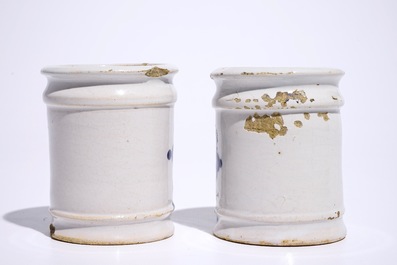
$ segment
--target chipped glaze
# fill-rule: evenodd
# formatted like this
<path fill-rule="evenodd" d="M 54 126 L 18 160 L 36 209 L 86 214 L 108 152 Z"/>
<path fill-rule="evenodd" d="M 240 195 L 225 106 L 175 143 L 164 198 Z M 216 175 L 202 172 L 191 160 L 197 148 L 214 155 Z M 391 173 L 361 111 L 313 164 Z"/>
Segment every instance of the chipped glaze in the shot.
<path fill-rule="evenodd" d="M 341 162 L 341 133 L 340 108 L 343 104 L 343 100 L 339 92 L 338 83 L 344 72 L 336 69 L 276 68 L 221 68 L 211 74 L 217 87 L 213 102 L 216 112 L 217 150 L 217 176 L 217 202 L 216 211 L 219 219 L 214 229 L 215 236 L 231 241 L 250 244 L 280 246 L 295 246 L 325 244 L 339 241 L 345 237 L 346 231 L 343 221 L 344 208 L 343 204 Z"/>
<path fill-rule="evenodd" d="M 176 100 L 176 93 L 171 81 L 177 69 L 169 65 L 152 64 L 124 65 L 76 65 L 54 66 L 45 68 L 41 71 L 48 78 L 48 84 L 44 94 L 44 100 L 48 108 L 48 121 L 50 144 L 51 178 L 51 195 L 50 210 L 53 220 L 50 229 L 51 237 L 57 240 L 81 244 L 110 245 L 144 243 L 163 239 L 172 236 L 174 228 L 169 218 L 174 208 L 172 199 L 173 106 Z"/>
<path fill-rule="evenodd" d="M 270 115 L 265 114 L 261 116 L 256 113 L 252 116 L 251 115 L 246 119 L 244 127 L 245 130 L 260 133 L 267 133 L 271 139 L 273 139 L 278 136 L 285 136 L 288 130 L 286 126 L 284 126 L 284 122 L 282 116 L 278 113 L 275 112 Z"/>

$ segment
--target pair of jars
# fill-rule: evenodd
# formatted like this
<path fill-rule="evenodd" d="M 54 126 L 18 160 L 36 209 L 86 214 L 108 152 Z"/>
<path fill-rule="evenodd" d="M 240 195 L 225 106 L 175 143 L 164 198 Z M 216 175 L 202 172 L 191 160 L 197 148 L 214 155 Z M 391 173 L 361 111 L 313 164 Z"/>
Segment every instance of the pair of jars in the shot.
<path fill-rule="evenodd" d="M 260 245 L 288 246 L 313 245 L 335 242 L 345 238 L 346 231 L 342 218 L 344 212 L 341 169 L 341 124 L 339 110 L 343 103 L 337 85 L 344 72 L 334 69 L 275 68 L 221 68 L 210 74 L 217 86 L 213 104 L 216 109 L 216 154 L 217 159 L 216 180 L 216 213 L 219 217 L 213 231 L 217 237 L 236 242 Z M 171 81 L 178 69 L 170 65 L 156 64 L 125 65 L 76 65 L 47 67 L 41 71 L 49 80 L 43 97 L 48 108 L 51 172 L 51 198 L 50 211 L 53 218 L 50 228 L 51 237 L 62 241 L 84 244 L 130 244 L 156 241 L 173 236 L 174 228 L 170 216 L 174 208 L 172 199 L 173 115 L 176 93 Z"/>

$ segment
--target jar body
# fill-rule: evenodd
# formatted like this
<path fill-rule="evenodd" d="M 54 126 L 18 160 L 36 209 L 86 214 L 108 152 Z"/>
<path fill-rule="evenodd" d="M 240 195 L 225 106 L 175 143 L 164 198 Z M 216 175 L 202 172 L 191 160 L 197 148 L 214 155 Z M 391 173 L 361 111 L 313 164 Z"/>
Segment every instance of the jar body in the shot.
<path fill-rule="evenodd" d="M 218 163 L 217 172 L 217 209 L 218 221 L 214 231 L 215 236 L 228 240 L 247 244 L 291 246 L 300 245 L 314 245 L 334 242 L 343 239 L 347 233 L 342 218 L 344 212 L 341 167 L 341 124 L 339 108 L 343 103 L 337 87 L 338 82 L 343 73 L 337 70 L 317 69 L 226 68 L 215 71 L 212 75 L 217 84 L 217 92 L 214 99 L 216 110 L 217 150 Z"/>
<path fill-rule="evenodd" d="M 50 145 L 51 177 L 51 199 L 50 210 L 53 217 L 51 228 L 51 237 L 63 241 L 85 244 L 126 244 L 150 242 L 170 237 L 173 233 L 173 223 L 168 219 L 173 210 L 172 195 L 173 108 L 176 97 L 171 80 L 172 74 L 156 77 L 145 76 L 145 72 L 158 66 L 148 65 L 116 66 L 104 66 L 68 66 L 47 68 L 43 70 L 50 80 L 43 98 L 47 104 Z"/>

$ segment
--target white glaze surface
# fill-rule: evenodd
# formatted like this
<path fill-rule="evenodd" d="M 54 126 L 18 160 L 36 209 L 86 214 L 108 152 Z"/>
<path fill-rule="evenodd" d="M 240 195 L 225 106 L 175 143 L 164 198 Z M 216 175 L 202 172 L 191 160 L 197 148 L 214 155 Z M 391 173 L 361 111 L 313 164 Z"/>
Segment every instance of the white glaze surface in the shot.
<path fill-rule="evenodd" d="M 393 124 L 397 91 L 395 83 L 397 53 L 396 15 L 397 1 L 311 1 L 202 1 L 193 3 L 178 1 L 45 1 L 2 1 L 1 8 L 1 107 L 0 154 L 1 159 L 0 198 L 1 264 L 78 265 L 130 265 L 135 264 L 156 265 L 237 264 L 260 265 L 327 265 L 348 264 L 371 265 L 375 264 L 395 265 L 397 258 L 397 214 L 393 206 L 397 199 L 396 147 L 397 141 Z M 341 109 L 343 132 L 343 176 L 346 213 L 344 218 L 348 231 L 346 239 L 336 243 L 313 247 L 261 247 L 233 243 L 213 237 L 210 232 L 216 221 L 213 211 L 215 194 L 215 114 L 209 103 L 213 95 L 214 85 L 208 75 L 211 70 L 223 65 L 265 65 L 336 66 L 347 72 L 339 85 L 347 104 Z M 176 233 L 169 239 L 147 244 L 103 247 L 69 244 L 50 239 L 48 231 L 50 217 L 47 212 L 49 201 L 48 133 L 45 107 L 40 96 L 47 80 L 38 72 L 45 63 L 125 62 L 170 61 L 178 65 L 181 70 L 173 79 L 178 92 L 178 101 L 175 107 L 174 201 L 176 208 L 173 214 Z"/>
<path fill-rule="evenodd" d="M 163 239 L 173 235 L 173 225 L 168 219 L 173 210 L 172 197 L 173 106 L 177 97 L 172 82 L 172 76 L 176 71 L 175 67 L 169 71 L 166 65 L 150 65 L 77 66 L 60 66 L 44 68 L 42 72 L 48 76 L 49 83 L 43 97 L 48 107 L 48 122 L 50 141 L 51 175 L 51 213 L 54 218 L 51 228 L 51 234 L 53 238 L 65 241 L 84 244 L 118 244 L 141 243 Z M 162 70 L 153 76 L 146 75 L 151 69 Z"/>
<path fill-rule="evenodd" d="M 215 235 L 224 239 L 243 243 L 263 245 L 313 245 L 334 242 L 344 238 L 346 233 L 342 218 L 344 212 L 342 188 L 341 161 L 341 125 L 339 109 L 343 104 L 343 100 L 338 91 L 337 84 L 344 72 L 337 70 L 318 69 L 270 68 L 222 68 L 211 74 L 217 85 L 217 91 L 213 101 L 216 110 L 218 167 L 217 172 L 217 204 L 218 222 L 214 229 Z"/>

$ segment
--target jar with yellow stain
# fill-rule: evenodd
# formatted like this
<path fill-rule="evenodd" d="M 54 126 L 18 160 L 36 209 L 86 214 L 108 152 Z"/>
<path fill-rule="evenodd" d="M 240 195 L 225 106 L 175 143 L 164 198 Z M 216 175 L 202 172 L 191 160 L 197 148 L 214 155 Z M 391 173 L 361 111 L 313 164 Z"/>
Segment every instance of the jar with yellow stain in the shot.
<path fill-rule="evenodd" d="M 335 242 L 343 239 L 346 235 L 346 229 L 342 218 L 344 214 L 341 163 L 341 130 L 340 107 L 344 104 L 337 85 L 344 73 L 336 69 L 304 68 L 221 68 L 211 73 L 211 78 L 215 81 L 217 88 L 213 103 L 216 110 L 217 157 L 217 171 L 216 176 L 217 188 L 216 209 L 218 220 L 213 232 L 217 237 L 235 242 L 259 245 L 291 246 L 315 245 Z"/>

